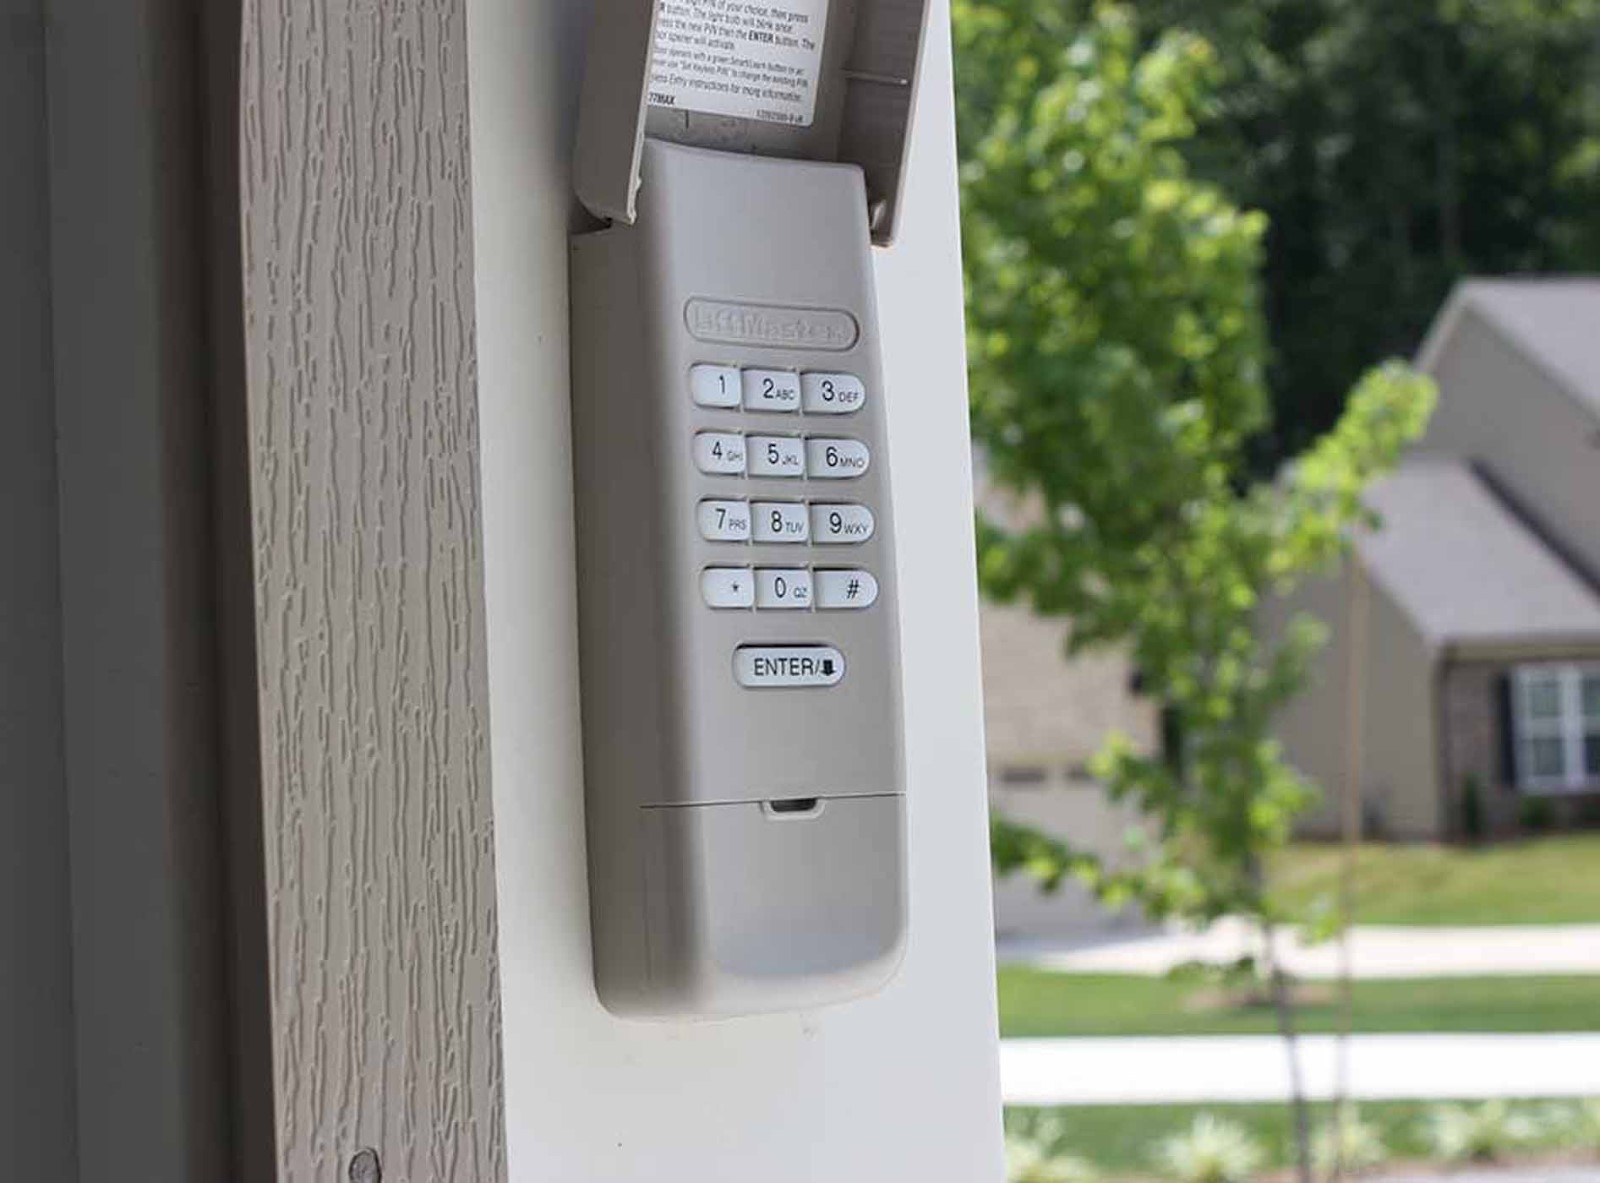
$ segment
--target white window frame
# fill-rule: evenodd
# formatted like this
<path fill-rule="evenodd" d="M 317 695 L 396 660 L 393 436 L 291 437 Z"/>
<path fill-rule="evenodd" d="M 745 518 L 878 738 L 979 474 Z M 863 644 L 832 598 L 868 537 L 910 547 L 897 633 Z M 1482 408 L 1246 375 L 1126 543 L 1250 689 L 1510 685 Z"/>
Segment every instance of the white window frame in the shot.
<path fill-rule="evenodd" d="M 1600 733 L 1600 718 L 1587 718 L 1583 712 L 1582 687 L 1585 678 L 1600 677 L 1600 663 L 1545 663 L 1515 667 L 1513 681 L 1513 750 L 1518 789 L 1531 794 L 1551 795 L 1589 791 L 1600 786 L 1600 777 L 1586 771 L 1586 738 L 1592 733 Z M 1559 775 L 1535 774 L 1526 755 L 1527 740 L 1537 738 L 1562 740 L 1563 770 Z M 1559 714 L 1555 719 L 1533 718 L 1528 701 L 1535 684 L 1544 684 L 1554 679 L 1559 693 Z"/>

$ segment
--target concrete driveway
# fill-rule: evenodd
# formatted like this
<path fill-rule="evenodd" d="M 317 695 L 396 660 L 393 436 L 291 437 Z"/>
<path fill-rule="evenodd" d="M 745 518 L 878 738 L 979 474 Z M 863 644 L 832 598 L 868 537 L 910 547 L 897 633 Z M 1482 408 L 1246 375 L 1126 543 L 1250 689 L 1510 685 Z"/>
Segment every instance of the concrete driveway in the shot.
<path fill-rule="evenodd" d="M 1002 1093 L 1007 1105 L 1058 1105 L 1279 1102 L 1290 1096 L 1284 1044 L 1277 1036 L 1149 1037 L 1006 1039 L 1001 1044 Z M 1568 1034 L 1464 1034 L 1354 1035 L 1349 1040 L 1349 1097 L 1362 1100 L 1600 1097 L 1600 1033 Z M 1311 1036 L 1300 1039 L 1306 1093 L 1315 1100 L 1335 1096 L 1340 1052 L 1333 1036 Z"/>
<path fill-rule="evenodd" d="M 1566 925 L 1451 928 L 1360 926 L 1350 932 L 1352 965 L 1355 976 L 1362 979 L 1470 976 L 1559 975 L 1600 975 L 1600 925 Z M 1020 963 L 1063 972 L 1162 975 L 1177 966 L 1194 961 L 1224 963 L 1258 951 L 1254 932 L 1243 922 L 1227 918 L 1201 934 L 1176 928 L 1126 936 L 1099 937 L 1077 945 L 1069 942 L 1002 941 L 997 948 L 1001 963 Z M 1336 942 L 1307 947 L 1287 931 L 1283 934 L 1284 960 L 1291 974 L 1310 980 L 1338 977 L 1340 950 Z"/>
<path fill-rule="evenodd" d="M 1367 1183 L 1600 1183 L 1600 1166 L 1579 1166 L 1543 1166 L 1500 1168 L 1482 1168 L 1452 1171 L 1443 1169 L 1431 1173 L 1392 1175 L 1368 1178 Z"/>

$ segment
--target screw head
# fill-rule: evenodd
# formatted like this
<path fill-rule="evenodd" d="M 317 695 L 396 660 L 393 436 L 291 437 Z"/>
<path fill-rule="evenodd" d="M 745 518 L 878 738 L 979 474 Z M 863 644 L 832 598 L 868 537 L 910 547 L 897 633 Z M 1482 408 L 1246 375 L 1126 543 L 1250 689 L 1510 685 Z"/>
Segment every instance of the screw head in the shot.
<path fill-rule="evenodd" d="M 382 1175 L 380 1160 L 375 1150 L 368 1148 L 362 1148 L 351 1158 L 347 1173 L 349 1183 L 381 1183 Z"/>

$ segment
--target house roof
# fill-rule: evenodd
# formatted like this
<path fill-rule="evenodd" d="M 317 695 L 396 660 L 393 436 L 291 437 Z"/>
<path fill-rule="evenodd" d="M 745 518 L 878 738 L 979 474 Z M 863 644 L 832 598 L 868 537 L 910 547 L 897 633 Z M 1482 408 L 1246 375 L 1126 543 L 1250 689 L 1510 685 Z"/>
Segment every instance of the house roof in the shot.
<path fill-rule="evenodd" d="M 1544 370 L 1572 396 L 1600 414 L 1600 277 L 1473 279 L 1459 283 L 1437 318 L 1419 355 L 1420 368 L 1431 372 L 1467 311 L 1473 311 L 1522 349 L 1530 361 Z"/>
<path fill-rule="evenodd" d="M 1368 571 L 1433 646 L 1509 646 L 1571 642 L 1588 645 L 1600 642 L 1600 596 L 1557 555 L 1501 499 L 1465 461 L 1436 457 L 1415 457 L 1371 490 L 1368 503 L 1383 519 L 1383 528 L 1362 538 L 1358 547 Z"/>

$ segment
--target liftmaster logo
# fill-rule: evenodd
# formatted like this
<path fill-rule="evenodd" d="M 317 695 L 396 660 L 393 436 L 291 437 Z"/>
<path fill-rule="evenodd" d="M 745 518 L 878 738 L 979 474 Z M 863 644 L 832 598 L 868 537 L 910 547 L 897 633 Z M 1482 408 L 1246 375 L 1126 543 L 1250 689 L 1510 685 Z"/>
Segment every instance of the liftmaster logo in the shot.
<path fill-rule="evenodd" d="M 784 346 L 795 348 L 841 351 L 851 348 L 859 338 L 859 327 L 853 315 L 841 310 L 781 307 L 692 299 L 685 306 L 685 318 L 688 331 L 698 340 L 715 343 Z"/>

